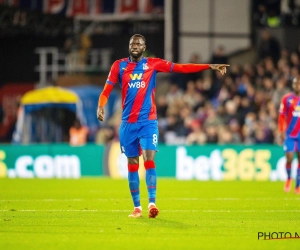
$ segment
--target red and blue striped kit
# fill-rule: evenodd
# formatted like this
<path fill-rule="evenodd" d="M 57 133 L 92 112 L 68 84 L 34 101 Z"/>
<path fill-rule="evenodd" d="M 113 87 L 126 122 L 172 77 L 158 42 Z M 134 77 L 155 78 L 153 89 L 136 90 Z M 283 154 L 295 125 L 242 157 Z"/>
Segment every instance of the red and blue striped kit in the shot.
<path fill-rule="evenodd" d="M 286 133 L 286 135 L 292 138 L 295 138 L 300 137 L 300 96 L 298 96 L 293 93 L 287 93 L 282 99 L 280 107 L 280 115 L 284 115 L 285 119 Z"/>
<path fill-rule="evenodd" d="M 130 61 L 130 58 L 125 58 L 115 61 L 113 64 L 107 79 L 106 83 L 115 85 L 119 82 L 122 92 L 122 121 L 133 123 L 140 121 L 155 120 L 157 119 L 155 99 L 156 81 L 156 72 L 172 72 L 174 63 L 158 58 L 148 58 L 144 57 L 138 62 L 134 62 Z"/>

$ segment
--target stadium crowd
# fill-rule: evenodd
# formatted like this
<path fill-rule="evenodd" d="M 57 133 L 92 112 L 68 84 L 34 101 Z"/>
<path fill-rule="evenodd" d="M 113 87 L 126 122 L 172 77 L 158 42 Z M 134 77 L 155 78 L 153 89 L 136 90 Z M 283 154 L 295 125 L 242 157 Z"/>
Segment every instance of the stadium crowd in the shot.
<path fill-rule="evenodd" d="M 228 73 L 223 76 L 218 73 L 214 74 L 210 71 L 204 71 L 197 74 L 170 74 L 167 92 L 157 91 L 157 110 L 160 134 L 160 142 L 173 145 L 184 144 L 188 145 L 209 143 L 228 144 L 242 143 L 246 144 L 281 143 L 278 133 L 277 125 L 278 111 L 281 99 L 285 94 L 291 91 L 291 80 L 300 73 L 300 43 L 296 51 L 289 51 L 285 49 L 280 50 L 279 46 L 265 46 L 265 43 L 275 43 L 271 36 L 266 32 L 258 50 L 257 62 L 253 64 L 246 63 L 242 65 L 231 65 Z M 112 125 L 100 130 L 102 143 L 118 137 L 117 133 L 121 115 L 118 112 L 108 124 Z M 228 63 L 227 58 L 224 54 L 224 48 L 219 47 L 211 59 L 211 63 Z M 199 64 L 199 57 L 195 54 L 190 61 Z M 112 131 L 113 126 L 116 130 L 114 137 Z"/>

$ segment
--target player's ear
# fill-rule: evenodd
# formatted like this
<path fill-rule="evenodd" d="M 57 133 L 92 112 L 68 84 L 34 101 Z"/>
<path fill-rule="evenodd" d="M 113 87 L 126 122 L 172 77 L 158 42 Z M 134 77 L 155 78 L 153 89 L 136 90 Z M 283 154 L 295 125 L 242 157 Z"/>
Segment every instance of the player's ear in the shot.
<path fill-rule="evenodd" d="M 146 50 L 146 45 L 144 45 L 143 52 Z"/>

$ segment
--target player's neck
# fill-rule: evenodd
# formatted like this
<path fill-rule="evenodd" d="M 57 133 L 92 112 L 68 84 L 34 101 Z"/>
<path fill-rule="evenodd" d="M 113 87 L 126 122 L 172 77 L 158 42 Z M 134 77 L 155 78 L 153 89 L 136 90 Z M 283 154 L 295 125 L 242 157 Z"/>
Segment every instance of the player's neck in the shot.
<path fill-rule="evenodd" d="M 130 57 L 130 61 L 133 62 L 137 63 L 143 59 L 143 55 L 138 58 L 135 58 L 131 56 Z"/>

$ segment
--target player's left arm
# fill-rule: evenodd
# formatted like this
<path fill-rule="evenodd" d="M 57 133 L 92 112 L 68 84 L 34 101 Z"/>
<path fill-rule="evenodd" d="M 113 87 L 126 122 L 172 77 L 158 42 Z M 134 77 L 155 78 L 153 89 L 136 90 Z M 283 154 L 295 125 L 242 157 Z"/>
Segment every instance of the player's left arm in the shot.
<path fill-rule="evenodd" d="M 172 63 L 172 62 L 157 58 L 153 58 L 152 60 L 154 64 L 155 69 L 160 72 L 165 72 L 186 73 L 194 73 L 205 70 L 210 69 L 219 71 L 222 75 L 226 73 L 226 67 L 227 67 L 231 66 L 227 64 L 184 64 Z"/>
<path fill-rule="evenodd" d="M 173 72 L 178 73 L 194 73 L 205 70 L 210 69 L 219 71 L 222 75 L 226 73 L 227 69 L 226 67 L 227 67 L 231 66 L 227 64 L 179 64 L 175 63 L 173 68 Z"/>

